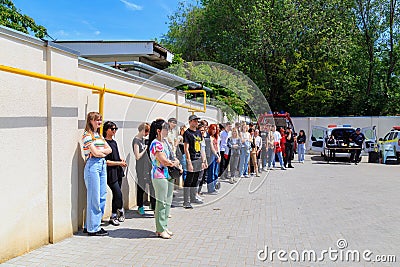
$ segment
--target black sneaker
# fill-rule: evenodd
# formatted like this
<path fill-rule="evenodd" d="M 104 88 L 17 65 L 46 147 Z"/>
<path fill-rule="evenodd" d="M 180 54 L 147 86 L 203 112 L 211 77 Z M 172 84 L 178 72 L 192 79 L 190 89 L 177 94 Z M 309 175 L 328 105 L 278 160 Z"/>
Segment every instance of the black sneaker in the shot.
<path fill-rule="evenodd" d="M 196 199 L 193 201 L 190 202 L 192 203 L 199 204 L 203 204 L 204 202 L 202 200 Z"/>
<path fill-rule="evenodd" d="M 115 226 L 119 226 L 120 225 L 119 221 L 119 217 L 118 219 L 115 215 L 114 217 L 111 217 L 109 221 L 109 223 Z"/>
<path fill-rule="evenodd" d="M 87 228 L 83 228 L 83 233 L 87 234 L 88 233 Z"/>
<path fill-rule="evenodd" d="M 98 231 L 93 233 L 88 232 L 88 235 L 91 236 L 107 236 L 109 235 L 107 231 L 102 228 Z"/>
<path fill-rule="evenodd" d="M 183 208 L 188 209 L 193 209 L 192 205 L 189 203 L 190 204 L 185 204 L 184 203 Z"/>
<path fill-rule="evenodd" d="M 124 222 L 125 220 L 125 214 L 123 209 L 121 210 L 117 210 L 118 221 L 120 222 Z"/>

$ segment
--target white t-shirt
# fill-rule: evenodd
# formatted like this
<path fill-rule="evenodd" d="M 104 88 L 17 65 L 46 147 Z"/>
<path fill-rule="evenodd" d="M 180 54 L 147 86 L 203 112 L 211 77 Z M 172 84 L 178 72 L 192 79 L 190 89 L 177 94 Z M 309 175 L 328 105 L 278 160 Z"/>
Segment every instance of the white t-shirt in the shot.
<path fill-rule="evenodd" d="M 277 131 L 275 131 L 274 134 L 274 141 L 276 142 L 280 142 L 281 137 L 282 138 L 280 133 Z"/>
<path fill-rule="evenodd" d="M 228 150 L 227 146 L 228 132 L 225 130 L 221 132 L 220 137 L 220 151 L 226 151 Z"/>
<path fill-rule="evenodd" d="M 258 137 L 255 137 L 255 144 L 257 148 L 261 148 L 262 144 L 262 138 L 260 136 L 256 136 Z"/>

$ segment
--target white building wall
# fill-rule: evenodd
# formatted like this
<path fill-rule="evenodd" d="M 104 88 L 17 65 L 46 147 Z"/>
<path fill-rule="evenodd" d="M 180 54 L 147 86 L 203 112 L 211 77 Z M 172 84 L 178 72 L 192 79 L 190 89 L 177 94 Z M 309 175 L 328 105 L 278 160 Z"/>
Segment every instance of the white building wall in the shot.
<path fill-rule="evenodd" d="M 17 77 L 13 74 L 0 72 L 0 145 L 2 152 L 0 156 L 1 167 L 0 174 L 1 185 L 0 204 L 0 212 L 5 220 L 0 228 L 0 262 L 5 259 L 16 256 L 48 243 L 49 239 L 48 232 L 48 209 L 47 141 L 47 107 L 46 82 L 39 80 L 33 80 L 27 77 Z M 1 34 L 0 43 L 1 50 L 0 55 L 2 64 L 21 68 L 22 67 L 44 73 L 46 72 L 45 52 L 42 42 L 31 38 L 27 40 L 14 38 L 12 31 L 8 34 Z"/>
<path fill-rule="evenodd" d="M 86 203 L 86 190 L 83 178 L 84 161 L 82 155 L 80 140 L 85 125 L 86 115 L 89 111 L 99 111 L 99 96 L 86 89 L 0 71 L 0 130 L 2 151 L 0 161 L 4 164 L 0 170 L 1 187 L 0 198 L 1 215 L 10 215 L 0 229 L 0 262 L 24 253 L 48 243 L 56 242 L 70 236 L 83 225 Z M 183 93 L 155 83 L 79 58 L 75 53 L 60 49 L 52 44 L 48 46 L 40 40 L 5 28 L 0 27 L 1 64 L 8 66 L 100 86 L 148 97 L 181 103 L 185 102 Z M 136 207 L 135 162 L 131 145 L 132 139 L 137 133 L 137 126 L 144 121 L 150 122 L 158 117 L 177 117 L 179 122 L 185 122 L 189 114 L 185 109 L 147 101 L 105 94 L 104 119 L 115 121 L 119 128 L 116 137 L 121 155 L 128 163 L 128 174 L 123 183 L 124 205 L 126 209 Z M 221 118 L 220 110 L 210 107 L 205 115 L 197 113 L 200 117 Z M 108 190 L 105 219 L 110 215 L 112 191 Z M 190 104 L 202 108 L 201 104 Z"/>

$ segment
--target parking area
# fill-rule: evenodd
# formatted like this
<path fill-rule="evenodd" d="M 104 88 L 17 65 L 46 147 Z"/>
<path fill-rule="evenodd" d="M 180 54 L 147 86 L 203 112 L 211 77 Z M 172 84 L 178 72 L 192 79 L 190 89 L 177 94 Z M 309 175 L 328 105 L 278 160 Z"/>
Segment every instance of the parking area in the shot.
<path fill-rule="evenodd" d="M 395 255 L 400 262 L 399 206 L 400 202 L 400 190 L 399 165 L 367 164 L 365 156 L 361 163 L 357 165 L 340 162 L 324 162 L 321 157 L 307 155 L 304 164 L 294 162 L 294 169 L 284 171 L 277 169 L 262 173 L 261 177 L 243 178 L 235 186 L 223 181 L 220 195 L 205 195 L 205 205 L 195 205 L 193 210 L 184 210 L 179 202 L 171 211 L 170 228 L 175 234 L 172 240 L 157 239 L 154 234 L 154 218 L 150 215 L 141 218 L 135 211 L 127 211 L 127 219 L 120 227 L 108 226 L 104 227 L 111 233 L 108 237 L 89 237 L 80 233 L 59 243 L 48 245 L 4 263 L 4 266 L 214 266 L 273 266 L 283 264 L 287 266 L 333 266 L 367 266 L 379 258 L 388 261 L 389 257 L 375 257 Z M 346 261 L 347 251 L 360 252 L 360 261 L 356 258 Z M 393 266 L 397 263 L 374 263 L 378 266 Z M 310 251 L 315 251 L 316 255 L 315 259 Z M 176 197 L 180 196 L 181 192 L 177 190 Z M 278 258 L 278 250 L 283 251 Z"/>

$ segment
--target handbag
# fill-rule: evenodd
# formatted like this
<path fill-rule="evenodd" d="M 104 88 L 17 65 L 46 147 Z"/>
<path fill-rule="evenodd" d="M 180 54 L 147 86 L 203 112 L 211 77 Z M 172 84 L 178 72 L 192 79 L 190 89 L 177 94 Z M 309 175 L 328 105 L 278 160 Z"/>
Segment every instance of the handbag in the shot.
<path fill-rule="evenodd" d="M 178 179 L 181 175 L 181 169 L 175 166 L 168 166 L 168 172 L 170 177 L 174 179 Z M 168 142 L 167 141 L 165 142 L 170 153 L 169 154 L 169 159 L 172 160 L 173 160 L 173 153 L 171 148 Z"/>
<path fill-rule="evenodd" d="M 169 176 L 174 179 L 178 179 L 181 175 L 181 172 L 179 168 L 175 166 L 169 166 L 168 169 Z"/>

